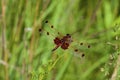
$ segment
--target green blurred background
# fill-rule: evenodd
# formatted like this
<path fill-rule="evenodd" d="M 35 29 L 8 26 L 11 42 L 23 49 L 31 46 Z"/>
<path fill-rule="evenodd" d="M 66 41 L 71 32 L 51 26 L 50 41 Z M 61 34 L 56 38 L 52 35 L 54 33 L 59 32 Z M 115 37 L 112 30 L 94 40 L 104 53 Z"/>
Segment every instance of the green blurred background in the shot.
<path fill-rule="evenodd" d="M 119 45 L 120 47 L 120 0 L 0 0 L 0 80 L 120 80 L 120 55 L 119 57 L 120 50 Z M 73 44 L 73 48 L 67 50 L 63 50 L 59 48 L 53 53 L 51 51 L 54 47 L 53 39 L 57 36 L 58 31 L 64 35 L 68 33 L 72 34 L 72 38 L 76 40 Z M 72 49 L 77 48 L 86 54 L 84 58 L 76 57 L 70 53 L 74 53 Z M 39 32 L 39 28 L 43 28 L 46 31 L 48 31 L 55 36 L 49 36 L 44 33 L 40 34 Z M 84 42 L 91 45 L 91 49 L 88 49 L 84 46 L 81 47 L 77 42 Z M 47 19 L 55 28 L 55 30 L 50 29 L 48 25 L 44 24 Z"/>

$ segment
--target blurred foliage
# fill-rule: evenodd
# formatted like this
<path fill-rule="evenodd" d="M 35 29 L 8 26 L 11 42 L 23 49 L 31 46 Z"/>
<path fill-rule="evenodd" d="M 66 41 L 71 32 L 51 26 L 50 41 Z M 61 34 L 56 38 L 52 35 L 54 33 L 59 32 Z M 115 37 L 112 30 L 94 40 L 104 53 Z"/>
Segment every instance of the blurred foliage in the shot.
<path fill-rule="evenodd" d="M 1 45 L 0 52 L 0 80 L 110 80 L 108 79 L 115 80 L 120 80 L 120 41 L 120 1 L 118 0 L 61 0 L 1 0 L 0 3 L 0 47 Z M 67 50 L 63 50 L 59 48 L 54 52 L 51 52 L 55 45 L 52 40 L 57 36 L 57 31 L 64 35 L 68 33 L 72 34 L 72 38 L 76 40 L 73 45 L 74 47 Z M 72 49 L 80 47 L 81 52 L 82 50 L 85 54 L 85 58 L 80 58 L 76 57 L 70 53 L 74 53 Z M 55 36 L 48 36 L 44 31 L 41 35 L 39 32 L 39 28 L 43 28 L 46 31 L 48 31 Z M 90 49 L 85 48 L 85 46 L 79 46 L 78 42 L 84 42 L 91 45 Z M 47 19 L 55 28 L 55 30 L 50 29 L 48 25 L 44 24 Z"/>

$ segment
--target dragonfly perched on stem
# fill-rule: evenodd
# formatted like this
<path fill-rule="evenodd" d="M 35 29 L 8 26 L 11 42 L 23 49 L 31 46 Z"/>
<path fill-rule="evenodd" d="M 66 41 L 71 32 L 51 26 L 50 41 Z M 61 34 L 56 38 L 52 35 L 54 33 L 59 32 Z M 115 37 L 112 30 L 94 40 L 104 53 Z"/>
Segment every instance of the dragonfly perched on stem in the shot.
<path fill-rule="evenodd" d="M 55 47 L 51 50 L 52 52 L 56 51 L 59 47 L 64 50 L 66 50 L 72 48 L 72 50 L 76 53 L 80 53 L 79 49 L 72 47 L 70 47 L 73 42 L 77 42 L 77 41 L 73 39 L 71 34 L 68 34 L 68 33 L 64 35 L 59 32 L 55 32 L 59 35 L 57 36 L 55 36 L 49 32 L 41 28 L 39 30 L 40 34 L 43 30 L 47 35 L 50 35 L 54 37 L 53 41 L 55 45 Z M 45 21 L 46 25 L 47 23 L 48 25 L 52 30 L 57 31 L 54 27 L 55 26 L 51 25 L 49 21 Z M 82 46 L 86 44 L 82 42 L 80 44 L 78 41 L 78 44 Z M 86 55 L 82 53 L 81 56 L 82 57 L 84 57 Z M 87 44 L 87 48 L 90 48 L 91 46 Z M 74 54 L 77 55 L 79 54 Z"/>

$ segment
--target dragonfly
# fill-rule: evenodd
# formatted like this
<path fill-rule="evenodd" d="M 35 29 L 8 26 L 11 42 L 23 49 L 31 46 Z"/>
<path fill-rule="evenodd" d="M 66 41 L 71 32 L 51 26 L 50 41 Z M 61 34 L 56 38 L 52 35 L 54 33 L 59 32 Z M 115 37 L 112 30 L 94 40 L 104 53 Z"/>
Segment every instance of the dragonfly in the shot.
<path fill-rule="evenodd" d="M 70 46 L 74 41 L 75 43 L 75 40 L 73 40 L 72 34 L 67 33 L 64 35 L 59 32 L 55 29 L 53 25 L 52 26 L 48 20 L 46 20 L 45 23 L 48 24 L 51 29 L 54 29 L 54 31 L 57 31 L 58 36 L 51 35 L 55 38 L 53 40 L 55 47 L 53 47 L 52 51 L 51 49 L 52 52 L 56 51 L 59 47 L 64 50 L 67 50 L 71 48 Z M 50 32 L 47 31 L 42 28 L 39 28 L 39 32 L 42 33 L 43 30 L 47 35 L 50 35 Z M 80 53 L 79 49 L 72 47 L 72 51 L 73 49 L 75 53 Z M 81 57 L 84 57 L 86 55 L 83 53 L 82 52 Z M 82 42 L 78 44 L 81 45 L 81 46 L 85 44 Z M 87 45 L 87 48 L 90 48 L 91 46 L 92 45 Z M 74 55 L 79 55 L 77 54 L 76 54 Z M 76 42 L 77 42 L 78 41 L 76 41 Z"/>

